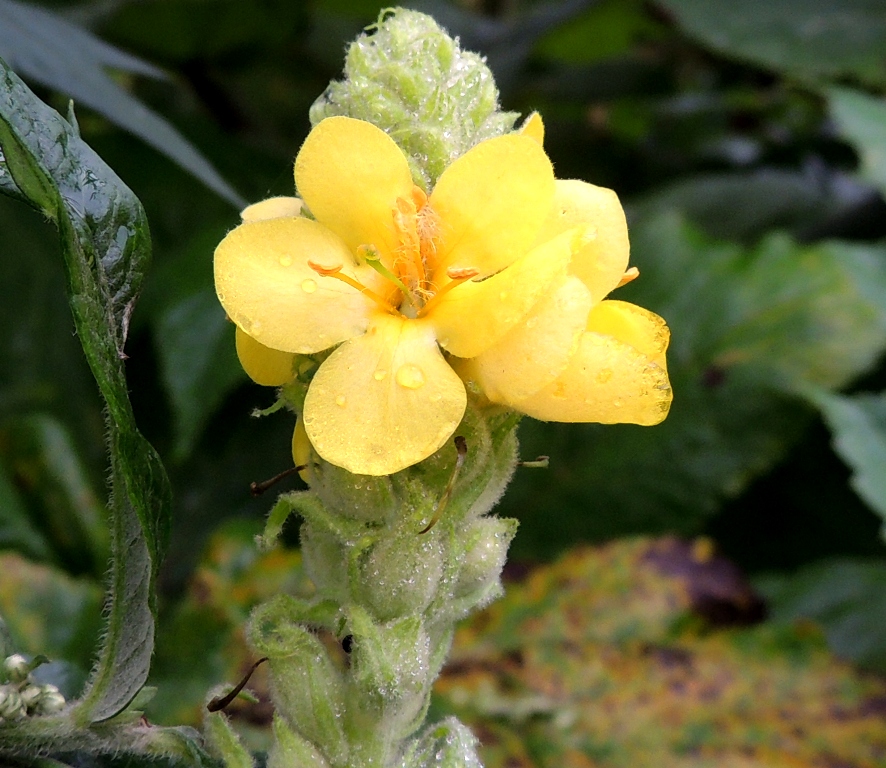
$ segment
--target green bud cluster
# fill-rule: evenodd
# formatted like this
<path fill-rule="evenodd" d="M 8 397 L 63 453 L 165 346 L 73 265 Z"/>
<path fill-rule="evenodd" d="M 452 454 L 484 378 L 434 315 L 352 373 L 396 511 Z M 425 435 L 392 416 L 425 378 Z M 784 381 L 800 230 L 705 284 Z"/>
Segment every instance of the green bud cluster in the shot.
<path fill-rule="evenodd" d="M 399 766 L 479 765 L 471 734 L 454 720 L 438 724 L 419 734 L 429 705 L 431 687 L 446 658 L 456 620 L 501 593 L 500 574 L 517 523 L 487 514 L 504 490 L 516 463 L 515 417 L 470 406 L 459 431 L 469 449 L 463 467 L 452 444 L 420 464 L 388 477 L 355 476 L 322 461 L 312 469 L 312 490 L 283 496 L 279 503 L 302 516 L 301 543 L 305 565 L 316 587 L 316 597 L 308 602 L 282 595 L 258 608 L 250 621 L 250 639 L 258 654 L 269 658 L 277 713 L 277 745 L 268 764 L 274 768 L 289 766 Z M 268 523 L 271 530 L 279 527 L 279 519 Z"/>
<path fill-rule="evenodd" d="M 21 654 L 14 654 L 5 658 L 0 669 L 0 723 L 25 717 L 54 714 L 62 710 L 66 702 L 56 686 L 49 684 L 37 684 L 32 678 L 30 673 L 40 662 L 30 662 Z"/>
<path fill-rule="evenodd" d="M 481 56 L 464 50 L 430 16 L 414 11 L 397 9 L 383 11 L 378 22 L 351 44 L 345 62 L 345 79 L 331 84 L 310 110 L 310 118 L 313 125 L 330 116 L 343 115 L 372 122 L 390 135 L 406 154 L 416 183 L 428 192 L 445 168 L 478 142 L 512 131 L 518 114 L 500 111 L 497 90 L 492 74 Z"/>

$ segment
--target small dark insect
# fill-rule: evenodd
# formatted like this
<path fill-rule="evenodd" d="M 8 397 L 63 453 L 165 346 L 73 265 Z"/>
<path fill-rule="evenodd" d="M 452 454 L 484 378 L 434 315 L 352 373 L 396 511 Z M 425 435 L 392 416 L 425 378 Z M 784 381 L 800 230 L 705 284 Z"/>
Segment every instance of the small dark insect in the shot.
<path fill-rule="evenodd" d="M 341 639 L 341 645 L 345 653 L 350 654 L 352 650 L 353 646 L 353 635 L 349 634 Z"/>

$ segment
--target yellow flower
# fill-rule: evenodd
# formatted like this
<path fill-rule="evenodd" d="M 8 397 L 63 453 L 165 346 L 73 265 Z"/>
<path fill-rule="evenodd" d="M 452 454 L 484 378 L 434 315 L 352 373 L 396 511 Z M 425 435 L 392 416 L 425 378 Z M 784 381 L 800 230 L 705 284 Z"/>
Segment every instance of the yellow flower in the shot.
<path fill-rule="evenodd" d="M 225 237 L 214 254 L 217 296 L 237 327 L 238 352 L 247 372 L 260 384 L 281 385 L 292 377 L 292 354 L 315 354 L 339 345 L 317 370 L 305 398 L 303 427 L 321 457 L 356 474 L 387 475 L 423 460 L 441 447 L 455 431 L 467 406 L 464 379 L 475 380 L 489 399 L 546 420 L 656 423 L 665 417 L 671 397 L 664 362 L 668 330 L 660 318 L 633 305 L 602 299 L 624 279 L 629 251 L 623 212 L 614 193 L 577 181 L 557 181 L 541 145 L 541 120 L 530 120 L 524 131 L 484 141 L 448 166 L 429 196 L 414 185 L 406 158 L 390 136 L 368 122 L 333 116 L 316 125 L 295 161 L 295 184 L 312 218 L 303 217 L 296 198 L 277 198 L 246 209 L 243 223 Z"/>

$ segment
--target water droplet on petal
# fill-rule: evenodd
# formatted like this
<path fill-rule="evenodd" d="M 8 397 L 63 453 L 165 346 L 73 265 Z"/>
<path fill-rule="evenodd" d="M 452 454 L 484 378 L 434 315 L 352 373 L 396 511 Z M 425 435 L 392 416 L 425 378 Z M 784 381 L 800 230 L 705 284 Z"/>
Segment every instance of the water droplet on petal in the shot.
<path fill-rule="evenodd" d="M 429 397 L 429 401 L 433 403 L 440 402 L 442 399 L 442 394 L 439 392 L 433 392 Z"/>
<path fill-rule="evenodd" d="M 623 400 L 619 399 L 615 399 L 613 402 L 613 406 L 617 408 L 619 408 L 623 406 Z"/>
<path fill-rule="evenodd" d="M 253 335 L 258 334 L 262 329 L 262 325 L 260 321 L 253 321 L 252 325 L 250 330 Z"/>
<path fill-rule="evenodd" d="M 376 381 L 382 381 L 387 375 L 387 370 L 379 369 L 374 372 L 373 377 Z"/>
<path fill-rule="evenodd" d="M 597 383 L 604 384 L 611 379 L 613 375 L 613 370 L 606 368 L 599 370 L 596 376 Z"/>
<path fill-rule="evenodd" d="M 506 291 L 501 291 L 499 295 L 500 300 L 502 300 L 502 301 L 506 300 L 508 296 L 508 292 Z"/>
<path fill-rule="evenodd" d="M 336 404 L 340 407 L 344 407 L 346 403 L 346 398 L 342 395 L 338 395 L 335 400 Z"/>
<path fill-rule="evenodd" d="M 301 285 L 301 289 L 306 293 L 310 294 L 315 292 L 317 288 L 317 282 L 309 278 L 302 281 Z"/>
<path fill-rule="evenodd" d="M 526 323 L 527 328 L 533 328 L 536 326 L 537 322 L 537 318 L 530 318 Z"/>
<path fill-rule="evenodd" d="M 281 266 L 285 267 L 289 267 L 294 262 L 291 256 L 287 254 L 279 256 L 279 262 Z"/>
<path fill-rule="evenodd" d="M 424 373 L 419 367 L 413 364 L 405 364 L 398 369 L 395 376 L 397 383 L 402 386 L 409 389 L 417 389 L 423 386 L 426 382 Z"/>
<path fill-rule="evenodd" d="M 217 295 L 220 302 L 224 302 L 226 297 L 224 293 L 223 292 L 219 292 Z"/>

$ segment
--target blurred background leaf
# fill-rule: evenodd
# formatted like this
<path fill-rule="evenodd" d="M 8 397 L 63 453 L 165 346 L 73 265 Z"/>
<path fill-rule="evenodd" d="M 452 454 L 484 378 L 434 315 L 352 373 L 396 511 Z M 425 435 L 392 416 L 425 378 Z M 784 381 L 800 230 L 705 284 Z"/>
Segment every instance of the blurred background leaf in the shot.
<path fill-rule="evenodd" d="M 195 147 L 173 125 L 145 106 L 107 74 L 106 68 L 157 79 L 167 78 L 161 70 L 102 41 L 85 30 L 45 9 L 13 0 L 0 0 L 0 56 L 22 76 L 68 96 L 77 102 L 95 110 L 113 123 L 131 132 L 171 158 L 234 206 L 243 207 L 244 201 Z"/>
<path fill-rule="evenodd" d="M 736 3 L 725 0 L 663 0 L 662 5 L 670 11 L 686 31 L 714 50 L 766 67 L 785 72 L 802 79 L 816 79 L 852 76 L 873 86 L 886 86 L 882 52 L 886 44 L 886 9 L 880 3 L 867 0 L 780 0 L 776 2 L 753 0 Z"/>

